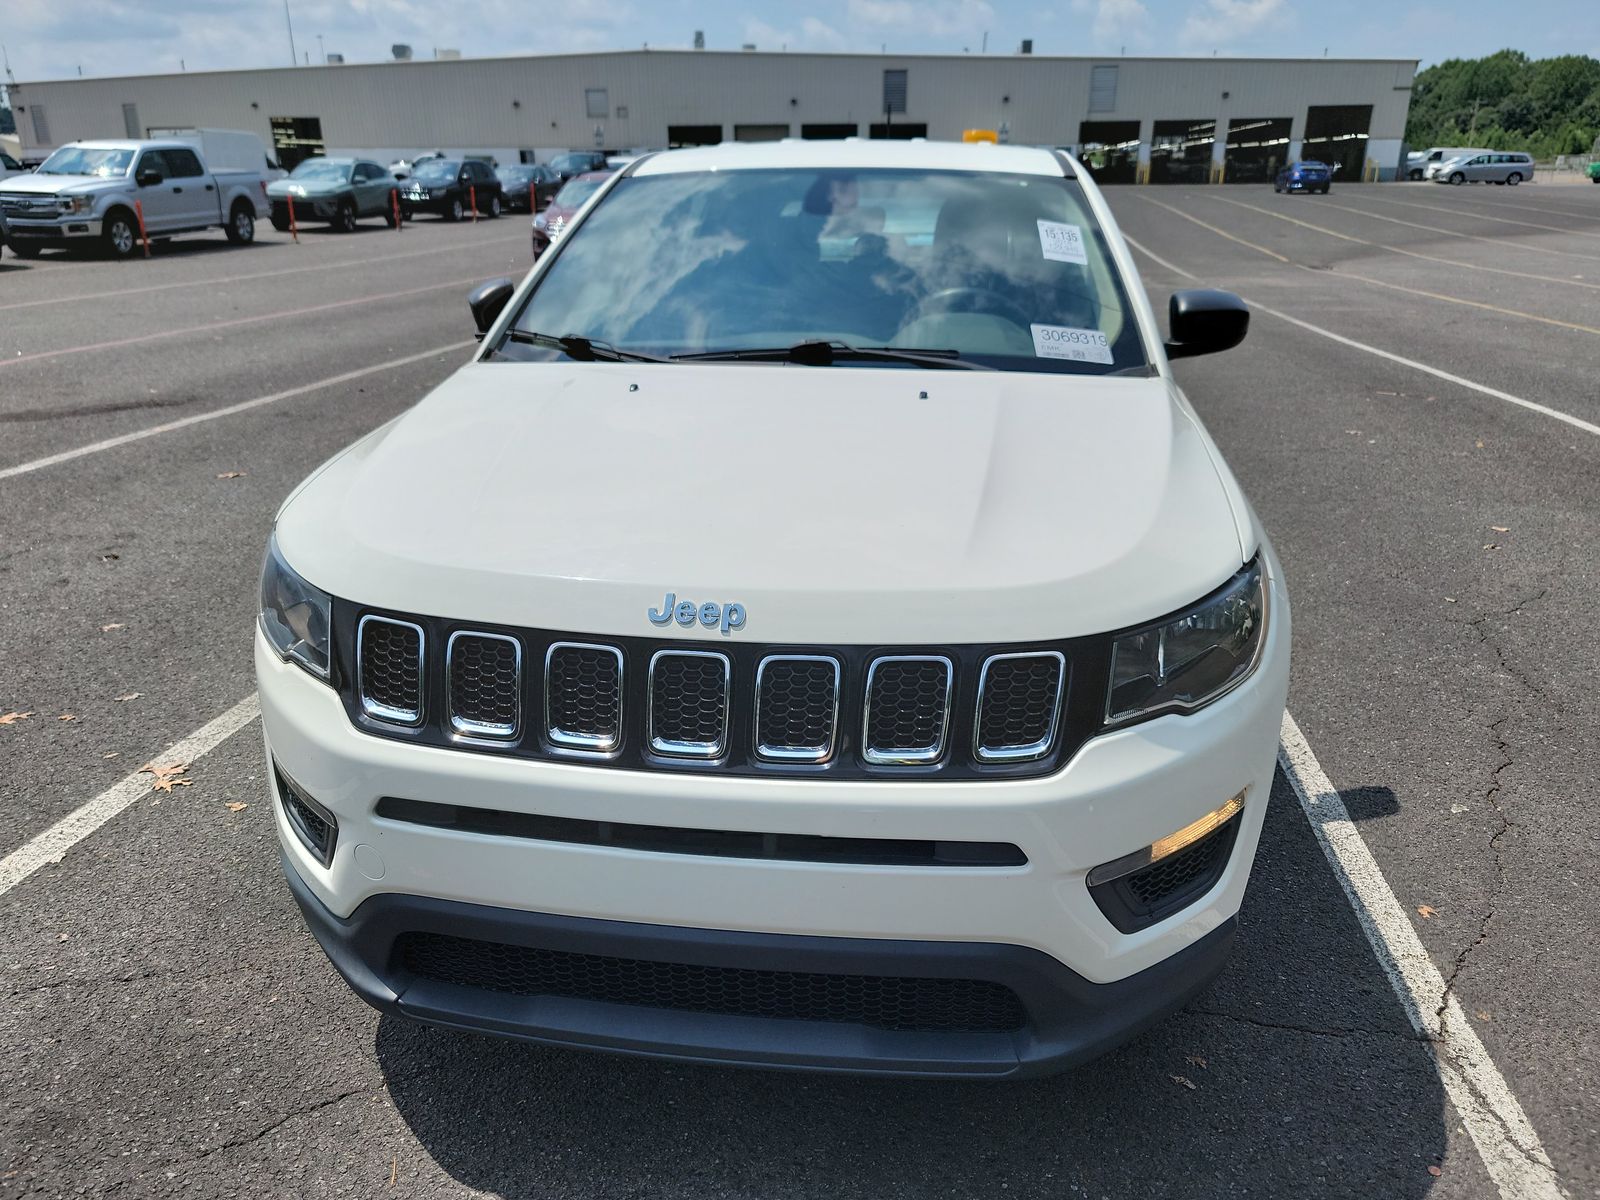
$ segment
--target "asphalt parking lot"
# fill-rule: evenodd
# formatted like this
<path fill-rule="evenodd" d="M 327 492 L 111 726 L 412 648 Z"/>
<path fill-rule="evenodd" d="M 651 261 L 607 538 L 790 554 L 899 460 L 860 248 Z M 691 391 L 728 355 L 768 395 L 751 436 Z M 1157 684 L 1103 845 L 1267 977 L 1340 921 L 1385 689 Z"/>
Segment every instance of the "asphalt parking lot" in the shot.
<path fill-rule="evenodd" d="M 0 1194 L 558 1196 L 1217 1196 L 1580 1197 L 1600 1192 L 1600 1053 L 1596 782 L 1600 600 L 1600 188 L 1339 186 L 1327 197 L 1276 196 L 1268 186 L 1124 188 L 1107 191 L 1158 310 L 1172 288 L 1213 284 L 1245 295 L 1258 312 L 1240 350 L 1178 365 L 1179 377 L 1275 538 L 1296 603 L 1292 716 L 1308 747 L 1277 780 L 1234 961 L 1210 992 L 1136 1042 L 1074 1074 L 1011 1086 L 865 1080 L 666 1065 L 523 1046 L 382 1019 L 348 992 L 310 938 L 280 877 L 251 696 L 256 574 L 275 506 L 322 459 L 416 401 L 470 354 L 469 287 L 528 266 L 526 218 L 282 237 L 263 226 L 254 247 L 184 237 L 146 261 L 0 257 L 0 849 L 0 1179 Z M 71 813 L 105 796 L 133 802 L 61 857 L 19 877 L 16 858 Z M 1353 829 L 1377 876 L 1336 868 L 1311 821 L 1319 771 L 1329 780 Z M 198 730 L 205 749 L 170 793 L 125 778 Z M 1352 905 L 1359 898 L 1392 893 L 1393 911 Z"/>

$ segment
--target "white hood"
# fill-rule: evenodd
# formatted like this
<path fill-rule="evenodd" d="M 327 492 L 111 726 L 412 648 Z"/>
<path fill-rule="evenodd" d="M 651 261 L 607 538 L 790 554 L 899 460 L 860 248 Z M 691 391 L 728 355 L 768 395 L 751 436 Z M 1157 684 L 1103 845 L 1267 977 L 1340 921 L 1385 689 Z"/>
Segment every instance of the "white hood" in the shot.
<path fill-rule="evenodd" d="M 7 192 L 53 195 L 69 192 L 83 188 L 126 183 L 125 177 L 104 178 L 99 176 L 70 174 L 66 175 L 27 173 L 6 177 L 0 185 Z"/>
<path fill-rule="evenodd" d="M 606 635 L 661 635 L 645 615 L 671 591 L 680 600 L 743 605 L 748 623 L 731 637 L 766 642 L 906 643 L 1041 640 L 1104 632 L 1179 609 L 1224 581 L 1253 549 L 1255 537 L 1238 491 L 1168 380 L 996 372 L 770 366 L 475 363 L 464 368 L 413 409 L 331 462 L 285 505 L 277 530 L 287 562 L 317 587 L 361 603 L 435 616 Z M 669 627 L 666 636 L 722 640 L 718 629 Z"/>

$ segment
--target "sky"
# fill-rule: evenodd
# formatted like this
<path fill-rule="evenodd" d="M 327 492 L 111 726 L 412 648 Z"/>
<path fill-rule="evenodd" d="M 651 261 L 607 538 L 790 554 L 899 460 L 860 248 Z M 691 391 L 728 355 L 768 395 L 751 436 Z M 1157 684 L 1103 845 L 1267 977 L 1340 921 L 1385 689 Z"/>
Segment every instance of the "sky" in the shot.
<path fill-rule="evenodd" d="M 687 48 L 700 28 L 710 49 L 735 49 L 752 42 L 760 49 L 914 53 L 984 53 L 1014 54 L 1023 38 L 1032 38 L 1036 54 L 1313 56 L 1418 58 L 1424 65 L 1452 57 L 1475 57 L 1510 46 L 1537 58 L 1566 53 L 1600 54 L 1600 2 L 1589 0 L 1284 0 L 840 0 L 703 0 L 699 3 L 627 0 L 288 0 L 297 55 L 317 63 L 325 53 L 342 53 L 349 62 L 389 58 L 392 43 L 410 43 L 418 58 L 431 57 L 436 47 L 459 49 L 465 57 L 652 47 Z M 291 42 L 282 0 L 7 0 L 0 42 L 17 81 L 84 75 L 136 74 L 288 65 Z"/>

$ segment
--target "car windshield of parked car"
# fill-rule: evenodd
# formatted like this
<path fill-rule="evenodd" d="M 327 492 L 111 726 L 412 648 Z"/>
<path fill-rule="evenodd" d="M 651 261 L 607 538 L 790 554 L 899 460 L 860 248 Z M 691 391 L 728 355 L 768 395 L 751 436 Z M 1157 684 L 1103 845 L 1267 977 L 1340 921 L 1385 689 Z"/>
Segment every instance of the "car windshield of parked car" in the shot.
<path fill-rule="evenodd" d="M 535 176 L 533 168 L 524 166 L 518 167 L 501 167 L 496 170 L 496 177 L 504 183 L 515 183 L 526 182 Z"/>
<path fill-rule="evenodd" d="M 1002 369 L 1104 373 L 1148 366 L 1137 323 L 1103 233 L 1076 181 L 1057 177 L 961 171 L 782 169 L 682 173 L 623 178 L 563 242 L 515 323 L 525 333 L 581 336 L 624 351 L 666 357 L 777 349 L 815 341 L 929 352 Z M 560 353 L 518 344 L 517 357 L 536 358 Z M 834 359 L 852 365 L 879 365 L 846 354 Z"/>
<path fill-rule="evenodd" d="M 556 206 L 564 208 L 576 208 L 582 205 L 599 187 L 605 181 L 601 179 L 586 179 L 580 178 L 569 181 L 558 192 L 555 198 Z"/>
<path fill-rule="evenodd" d="M 413 178 L 423 183 L 447 183 L 455 180 L 461 168 L 461 163 L 445 160 L 431 160 L 414 167 Z"/>
<path fill-rule="evenodd" d="M 289 178 L 303 182 L 327 182 L 342 181 L 349 178 L 353 167 L 353 163 L 332 161 L 325 159 L 316 158 L 304 161 L 295 167 Z"/>
<path fill-rule="evenodd" d="M 109 149 L 73 146 L 61 148 L 51 154 L 39 168 L 37 173 L 49 175 L 91 175 L 103 177 L 111 177 L 125 175 L 136 153 L 130 149 Z"/>

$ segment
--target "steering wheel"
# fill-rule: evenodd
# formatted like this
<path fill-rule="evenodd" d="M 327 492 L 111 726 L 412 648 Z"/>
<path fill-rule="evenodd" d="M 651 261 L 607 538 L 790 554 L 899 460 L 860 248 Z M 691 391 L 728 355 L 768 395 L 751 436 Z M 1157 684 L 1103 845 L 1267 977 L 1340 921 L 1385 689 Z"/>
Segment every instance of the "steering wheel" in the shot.
<path fill-rule="evenodd" d="M 949 312 L 963 312 L 1006 317 L 1022 328 L 1028 328 L 1034 319 L 1021 309 L 1018 304 L 1005 296 L 990 289 L 968 286 L 955 286 L 930 294 L 918 303 L 906 320 L 907 325 L 926 316 Z"/>

